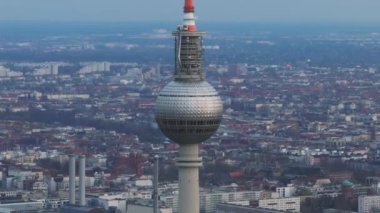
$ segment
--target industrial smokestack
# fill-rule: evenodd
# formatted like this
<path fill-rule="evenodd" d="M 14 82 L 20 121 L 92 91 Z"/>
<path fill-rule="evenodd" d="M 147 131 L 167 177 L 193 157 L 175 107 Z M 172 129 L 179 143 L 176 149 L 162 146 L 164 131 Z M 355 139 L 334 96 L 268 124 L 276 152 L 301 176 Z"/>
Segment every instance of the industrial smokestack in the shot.
<path fill-rule="evenodd" d="M 7 181 L 8 173 L 8 169 L 9 168 L 6 167 L 2 168 L 2 189 L 5 189 L 3 190 L 7 189 Z"/>
<path fill-rule="evenodd" d="M 70 155 L 69 164 L 69 204 L 71 205 L 75 205 L 75 155 Z"/>
<path fill-rule="evenodd" d="M 79 158 L 79 205 L 82 206 L 86 206 L 85 193 L 85 160 L 86 160 L 85 156 L 81 155 Z"/>
<path fill-rule="evenodd" d="M 154 171 L 154 187 L 153 196 L 154 202 L 153 209 L 153 213 L 159 213 L 158 198 L 159 197 L 158 192 L 158 185 L 159 167 L 159 156 L 157 155 L 153 158 L 155 158 Z"/>
<path fill-rule="evenodd" d="M 56 186 L 55 191 L 58 192 L 60 188 L 60 184 L 61 184 L 63 180 L 63 176 L 61 175 L 57 175 L 57 176 L 53 178 L 55 179 L 53 179 L 56 184 Z"/>

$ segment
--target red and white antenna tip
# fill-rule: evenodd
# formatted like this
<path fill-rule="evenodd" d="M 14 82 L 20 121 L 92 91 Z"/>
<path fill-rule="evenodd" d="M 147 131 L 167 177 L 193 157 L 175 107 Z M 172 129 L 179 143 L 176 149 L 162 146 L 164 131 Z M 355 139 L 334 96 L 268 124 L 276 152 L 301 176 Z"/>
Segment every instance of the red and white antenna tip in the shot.
<path fill-rule="evenodd" d="M 196 31 L 195 18 L 194 13 L 194 9 L 193 0 L 185 0 L 184 13 L 184 26 L 188 28 L 186 29 L 191 32 L 195 32 Z"/>
<path fill-rule="evenodd" d="M 186 13 L 194 13 L 194 9 L 193 0 L 185 0 L 185 4 L 184 11 Z"/>

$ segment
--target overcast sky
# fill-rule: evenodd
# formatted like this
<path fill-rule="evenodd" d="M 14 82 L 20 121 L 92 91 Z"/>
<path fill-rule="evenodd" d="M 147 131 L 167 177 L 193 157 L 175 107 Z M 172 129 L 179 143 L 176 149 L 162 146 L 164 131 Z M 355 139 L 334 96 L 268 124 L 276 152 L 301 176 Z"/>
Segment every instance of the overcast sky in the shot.
<path fill-rule="evenodd" d="M 236 22 L 291 22 L 356 23 L 363 23 L 368 22 L 380 24 L 380 0 L 195 0 L 196 14 L 199 21 L 219 21 L 223 22 L 227 21 Z M 162 21 L 176 21 L 180 19 L 182 10 L 183 0 L 0 0 L 0 21 L 11 20 L 32 20 L 55 21 L 149 21 L 153 20 Z"/>

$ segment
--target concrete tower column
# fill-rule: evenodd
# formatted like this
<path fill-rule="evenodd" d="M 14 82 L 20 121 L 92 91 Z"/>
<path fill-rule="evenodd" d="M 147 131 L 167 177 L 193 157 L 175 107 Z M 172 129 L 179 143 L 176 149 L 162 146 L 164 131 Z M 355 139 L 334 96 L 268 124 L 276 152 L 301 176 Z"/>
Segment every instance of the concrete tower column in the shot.
<path fill-rule="evenodd" d="M 179 169 L 179 213 L 199 213 L 200 208 L 199 191 L 199 168 L 202 164 L 202 160 L 199 156 L 199 149 L 198 144 L 181 144 L 179 148 L 179 156 L 177 160 L 177 165 Z"/>
<path fill-rule="evenodd" d="M 158 196 L 159 198 L 158 191 L 158 185 L 159 179 L 158 181 L 159 171 L 159 156 L 158 155 L 154 156 L 154 158 L 155 162 L 154 163 L 154 171 L 155 169 L 154 176 L 154 185 L 153 196 L 154 200 L 153 207 L 153 213 L 159 213 Z"/>
<path fill-rule="evenodd" d="M 79 205 L 82 206 L 86 206 L 85 193 L 85 163 L 86 157 L 82 155 L 81 155 L 79 159 Z"/>
<path fill-rule="evenodd" d="M 75 205 L 75 155 L 70 155 L 69 162 L 69 204 L 71 205 Z"/>

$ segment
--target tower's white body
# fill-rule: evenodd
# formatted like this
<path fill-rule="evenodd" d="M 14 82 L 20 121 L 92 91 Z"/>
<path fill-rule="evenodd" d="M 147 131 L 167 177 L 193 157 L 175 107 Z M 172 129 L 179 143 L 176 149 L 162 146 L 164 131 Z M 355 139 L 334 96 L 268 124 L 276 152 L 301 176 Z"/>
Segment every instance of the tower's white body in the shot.
<path fill-rule="evenodd" d="M 221 99 L 213 87 L 204 80 L 204 74 L 202 68 L 202 38 L 204 33 L 196 31 L 194 16 L 194 8 L 191 0 L 185 0 L 185 11 L 184 24 L 173 33 L 176 39 L 175 58 L 175 71 L 174 80 L 164 87 L 157 98 L 155 117 L 159 127 L 164 134 L 173 141 L 180 145 L 177 163 L 179 170 L 179 213 L 199 213 L 199 168 L 202 164 L 202 160 L 199 156 L 199 144 L 211 137 L 213 133 L 217 130 L 220 124 L 223 110 Z"/>

